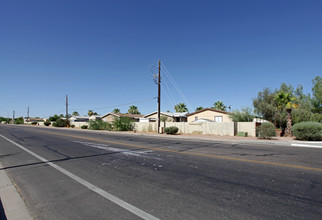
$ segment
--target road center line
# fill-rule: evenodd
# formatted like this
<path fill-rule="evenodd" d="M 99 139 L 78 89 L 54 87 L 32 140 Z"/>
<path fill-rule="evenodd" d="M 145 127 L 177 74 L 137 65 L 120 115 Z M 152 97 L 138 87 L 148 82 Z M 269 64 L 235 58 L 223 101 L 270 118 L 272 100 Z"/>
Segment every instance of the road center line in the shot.
<path fill-rule="evenodd" d="M 235 161 L 251 163 L 260 164 L 270 165 L 284 167 L 291 168 L 308 170 L 322 172 L 322 168 L 310 167 L 297 165 L 289 164 L 278 163 L 274 162 L 262 161 L 247 159 L 231 157 L 226 156 L 214 155 L 204 154 L 185 151 L 181 152 L 180 151 L 161 148 L 155 147 L 148 147 L 146 146 L 133 144 L 110 141 L 101 140 L 93 138 L 84 137 L 73 135 L 55 133 L 51 132 L 46 132 L 42 131 L 39 133 L 43 133 L 52 135 L 56 135 L 75 138 L 86 140 L 96 141 L 98 142 L 107 143 L 132 147 L 152 150 L 164 152 L 169 152 L 181 154 L 191 155 L 204 157 L 221 159 Z"/>
<path fill-rule="evenodd" d="M 126 202 L 96 186 L 79 177 L 59 166 L 51 162 L 35 153 L 31 151 L 19 144 L 9 139 L 2 135 L 0 135 L 2 138 L 15 145 L 30 154 L 43 162 L 44 162 L 57 170 L 63 173 L 77 182 L 83 185 L 89 189 L 95 192 L 114 203 L 143 219 L 152 220 L 157 220 L 158 218 L 153 216 L 146 212 Z"/>

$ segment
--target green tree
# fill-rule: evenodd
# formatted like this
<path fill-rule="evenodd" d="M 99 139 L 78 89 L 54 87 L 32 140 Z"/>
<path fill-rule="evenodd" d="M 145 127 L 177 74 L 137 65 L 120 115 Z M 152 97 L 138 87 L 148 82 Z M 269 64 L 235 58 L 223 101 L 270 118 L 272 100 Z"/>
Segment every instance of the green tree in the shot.
<path fill-rule="evenodd" d="M 280 89 L 281 90 L 276 93 L 274 100 L 276 103 L 277 108 L 281 111 L 285 111 L 287 116 L 286 117 L 286 123 L 285 136 L 288 137 L 288 136 L 292 136 L 292 110 L 293 108 L 297 108 L 298 106 L 296 103 L 297 99 L 293 96 L 292 92 L 293 91 L 289 89 L 285 89 L 284 84 L 282 84 Z"/>
<path fill-rule="evenodd" d="M 49 121 L 53 122 L 58 120 L 59 119 L 61 118 L 56 114 L 53 116 L 49 117 Z"/>
<path fill-rule="evenodd" d="M 14 123 L 17 124 L 24 124 L 24 120 L 23 117 L 18 117 L 20 118 L 15 118 L 15 119 Z"/>
<path fill-rule="evenodd" d="M 166 122 L 168 119 L 168 117 L 164 115 L 162 115 L 161 114 L 160 119 L 164 124 L 164 130 L 166 127 Z"/>
<path fill-rule="evenodd" d="M 79 113 L 76 111 L 75 110 L 72 114 L 72 116 L 79 116 Z"/>
<path fill-rule="evenodd" d="M 254 112 L 256 116 L 275 123 L 277 127 L 282 128 L 283 126 L 283 121 L 282 119 L 284 118 L 277 108 L 274 101 L 275 95 L 274 91 L 273 93 L 269 88 L 264 88 L 262 91 L 258 92 L 257 98 L 253 98 L 253 100 Z"/>
<path fill-rule="evenodd" d="M 141 114 L 136 106 L 132 105 L 131 105 L 128 110 L 128 113 L 131 114 Z"/>
<path fill-rule="evenodd" d="M 322 77 L 318 76 L 312 80 L 313 84 L 312 91 L 313 97 L 312 101 L 314 108 L 314 113 L 322 113 Z"/>
<path fill-rule="evenodd" d="M 204 109 L 204 108 L 200 106 L 201 107 L 198 107 L 194 110 L 197 111 Z"/>
<path fill-rule="evenodd" d="M 226 111 L 226 107 L 222 101 L 218 101 L 216 102 L 215 102 L 213 107 L 211 108 L 214 109 L 224 111 Z"/>
<path fill-rule="evenodd" d="M 174 106 L 175 111 L 178 112 L 182 112 L 180 113 L 184 112 L 188 112 L 188 110 L 185 104 L 183 103 L 178 103 L 178 104 Z"/>
<path fill-rule="evenodd" d="M 113 113 L 120 113 L 120 109 L 116 108 L 114 110 L 113 108 Z"/>
<path fill-rule="evenodd" d="M 252 122 L 255 117 L 252 112 L 253 112 L 251 108 L 249 107 L 245 107 L 240 110 L 242 111 L 236 110 L 228 115 L 234 122 Z"/>

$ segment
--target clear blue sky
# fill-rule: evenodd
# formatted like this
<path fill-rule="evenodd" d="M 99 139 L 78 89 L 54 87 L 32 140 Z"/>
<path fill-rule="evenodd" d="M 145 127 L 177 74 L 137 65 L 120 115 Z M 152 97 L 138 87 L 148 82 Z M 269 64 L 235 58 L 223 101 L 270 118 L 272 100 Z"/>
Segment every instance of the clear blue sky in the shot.
<path fill-rule="evenodd" d="M 177 1 L 127 0 L 119 1 L 57 0 L 53 1 L 47 0 L 30 1 L 20 0 L 4 1 L 0 2 L 0 74 L 1 78 L 0 93 L 0 116 L 12 116 L 12 111 L 16 110 L 16 116 L 26 116 L 28 105 L 30 109 L 30 116 L 46 117 L 65 112 L 65 95 L 69 96 L 70 112 L 76 110 L 83 116 L 90 108 L 102 115 L 121 104 L 128 103 L 135 104 L 144 115 L 157 109 L 156 100 L 152 98 L 157 96 L 157 88 L 151 75 L 151 65 L 161 60 L 186 98 L 184 99 L 165 75 L 162 79 L 164 89 L 162 95 L 162 110 L 174 111 L 172 103 L 186 102 L 191 113 L 197 106 L 210 107 L 216 101 L 220 100 L 236 109 L 245 106 L 252 106 L 252 100 L 263 87 L 278 88 L 282 82 L 296 86 L 302 83 L 305 93 L 311 92 L 312 79 L 322 73 L 322 0 L 302 0 L 253 1 L 243 0 Z M 130 104 L 118 107 L 122 112 L 126 112 Z M 156 73 L 157 69 L 152 65 L 152 69 Z"/>

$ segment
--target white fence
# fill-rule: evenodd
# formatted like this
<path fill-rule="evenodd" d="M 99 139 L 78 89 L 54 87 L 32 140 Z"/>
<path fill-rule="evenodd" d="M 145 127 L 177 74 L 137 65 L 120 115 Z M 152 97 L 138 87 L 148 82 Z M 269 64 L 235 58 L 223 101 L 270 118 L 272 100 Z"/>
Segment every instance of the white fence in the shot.
<path fill-rule="evenodd" d="M 226 136 L 234 136 L 238 132 L 247 132 L 248 136 L 255 137 L 256 135 L 256 122 L 236 122 L 238 123 L 230 122 L 204 122 L 200 123 L 178 122 L 166 122 L 166 127 L 175 126 L 179 128 L 178 133 L 191 134 L 215 135 Z M 157 122 L 135 122 L 134 125 L 136 131 L 143 132 L 157 132 Z M 163 131 L 164 124 L 165 123 L 161 122 L 161 128 Z"/>
<path fill-rule="evenodd" d="M 70 125 L 75 125 L 76 128 L 80 128 L 81 126 L 85 125 L 89 126 L 89 123 L 87 122 L 71 122 Z"/>

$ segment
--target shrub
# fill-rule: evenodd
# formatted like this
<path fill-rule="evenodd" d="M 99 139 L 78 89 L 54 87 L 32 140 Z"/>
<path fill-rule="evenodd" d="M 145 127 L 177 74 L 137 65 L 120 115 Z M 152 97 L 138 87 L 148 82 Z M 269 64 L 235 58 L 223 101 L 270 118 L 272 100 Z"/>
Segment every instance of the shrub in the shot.
<path fill-rule="evenodd" d="M 177 133 L 179 129 L 177 128 L 179 127 L 172 126 L 170 127 L 165 128 L 165 132 L 166 134 L 170 134 L 173 135 Z"/>
<path fill-rule="evenodd" d="M 24 124 L 24 120 L 23 117 L 18 117 L 20 118 L 16 118 L 14 121 L 15 124 Z"/>
<path fill-rule="evenodd" d="M 322 123 L 322 114 L 316 113 L 315 113 L 311 115 L 310 121 L 315 122 L 317 122 Z"/>
<path fill-rule="evenodd" d="M 82 124 L 81 129 L 87 129 L 89 127 L 87 125 L 83 125 Z"/>
<path fill-rule="evenodd" d="M 127 117 L 115 117 L 115 118 L 112 124 L 114 130 L 121 131 L 129 131 L 133 130 L 132 119 L 131 119 Z"/>
<path fill-rule="evenodd" d="M 32 125 L 37 125 L 39 123 L 36 121 L 31 122 Z"/>
<path fill-rule="evenodd" d="M 294 135 L 297 139 L 301 140 L 314 141 L 314 140 L 319 141 L 317 140 L 322 140 L 322 123 L 314 122 L 301 122 L 296 124 L 292 127 L 293 136 Z"/>
<path fill-rule="evenodd" d="M 75 128 L 75 124 L 72 124 L 71 127 L 74 128 Z"/>
<path fill-rule="evenodd" d="M 89 129 L 94 130 L 112 130 L 112 125 L 109 123 L 102 120 L 90 120 L 89 123 Z"/>
<path fill-rule="evenodd" d="M 48 126 L 52 123 L 51 122 L 47 120 L 47 121 L 44 122 L 45 127 L 46 126 Z"/>
<path fill-rule="evenodd" d="M 66 120 L 62 119 L 57 119 L 56 122 L 53 123 L 53 126 L 56 127 L 67 127 L 67 123 Z M 69 122 L 68 123 L 69 125 Z"/>
<path fill-rule="evenodd" d="M 262 123 L 258 128 L 257 126 L 256 131 L 257 137 L 265 139 L 270 139 L 271 137 L 275 137 L 276 135 L 275 128 L 274 124 L 270 123 Z"/>

